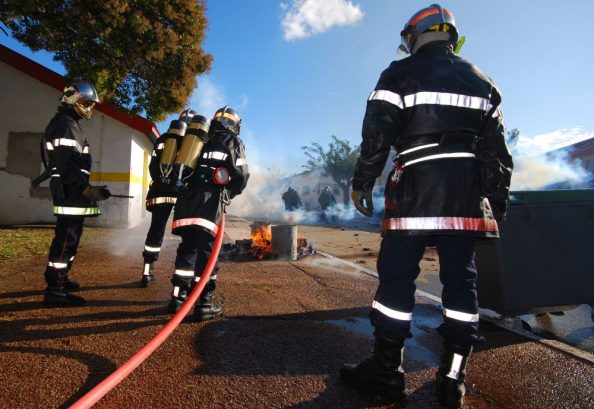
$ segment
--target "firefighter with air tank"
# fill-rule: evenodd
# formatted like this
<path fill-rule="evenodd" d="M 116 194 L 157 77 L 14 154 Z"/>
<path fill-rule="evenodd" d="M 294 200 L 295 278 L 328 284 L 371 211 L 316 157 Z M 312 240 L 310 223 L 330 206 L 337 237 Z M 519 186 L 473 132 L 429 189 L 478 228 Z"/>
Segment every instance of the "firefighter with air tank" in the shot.
<path fill-rule="evenodd" d="M 154 263 L 158 260 L 168 220 L 179 195 L 185 191 L 185 184 L 195 168 L 200 150 L 206 141 L 208 134 L 209 120 L 192 109 L 186 109 L 180 114 L 179 119 L 171 121 L 168 131 L 156 140 L 149 165 L 149 170 L 152 181 L 146 199 L 146 208 L 151 214 L 151 223 L 145 241 L 143 254 L 144 263 L 141 280 L 141 286 L 147 287 L 155 281 Z"/>
<path fill-rule="evenodd" d="M 241 122 L 239 114 L 232 108 L 225 106 L 216 111 L 207 132 L 197 133 L 192 149 L 188 148 L 186 157 L 178 161 L 177 174 L 182 182 L 180 186 L 183 193 L 179 196 L 175 208 L 172 229 L 173 234 L 181 236 L 182 240 L 178 247 L 175 262 L 175 268 L 172 280 L 173 288 L 168 308 L 169 312 L 174 313 L 180 309 L 205 268 L 213 249 L 214 240 L 225 206 L 246 187 L 249 175 L 244 145 L 239 137 Z M 198 300 L 193 313 L 194 319 L 201 321 L 219 317 L 223 311 L 222 306 L 214 303 L 218 266 L 214 267 L 211 276 Z M 185 153 L 183 145 L 178 156 Z"/>

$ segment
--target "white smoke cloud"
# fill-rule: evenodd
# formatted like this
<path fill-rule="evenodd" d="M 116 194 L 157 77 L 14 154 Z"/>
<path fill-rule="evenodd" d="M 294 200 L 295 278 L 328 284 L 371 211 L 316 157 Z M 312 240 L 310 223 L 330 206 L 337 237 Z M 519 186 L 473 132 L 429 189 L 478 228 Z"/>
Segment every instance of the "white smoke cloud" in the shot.
<path fill-rule="evenodd" d="M 585 131 L 581 125 L 570 129 L 562 129 L 551 132 L 530 137 L 521 133 L 514 151 L 514 152 L 520 155 L 534 156 L 582 141 L 594 137 L 594 131 Z"/>
<path fill-rule="evenodd" d="M 306 211 L 301 209 L 289 212 L 285 210 L 282 194 L 287 190 L 290 185 L 290 181 L 278 169 L 262 166 L 248 158 L 249 163 L 250 177 L 246 188 L 241 195 L 234 198 L 229 208 L 229 213 L 239 216 L 262 221 L 268 221 L 278 223 L 313 223 L 317 217 L 316 213 Z"/>
<path fill-rule="evenodd" d="M 580 161 L 571 159 L 566 152 L 561 152 L 542 156 L 519 156 L 514 158 L 514 171 L 512 177 L 511 190 L 517 191 L 522 190 L 534 190 L 549 189 L 556 186 L 560 187 L 568 187 L 577 186 L 589 180 L 590 176 L 588 172 L 581 166 Z"/>
<path fill-rule="evenodd" d="M 570 158 L 568 151 L 558 149 L 594 137 L 594 132 L 585 132 L 582 126 L 569 129 L 563 129 L 531 137 L 520 134 L 516 145 L 512 147 L 512 151 L 514 163 L 514 169 L 512 177 L 511 190 L 533 190 L 548 189 L 556 187 L 567 187 L 579 186 L 590 180 L 591 176 L 583 167 L 579 160 Z"/>
<path fill-rule="evenodd" d="M 286 12 L 282 18 L 281 22 L 284 39 L 287 41 L 299 40 L 307 37 L 325 32 L 336 26 L 344 26 L 353 24 L 361 20 L 364 14 L 360 7 L 347 0 L 293 0 L 292 5 L 281 4 L 281 6 Z"/>

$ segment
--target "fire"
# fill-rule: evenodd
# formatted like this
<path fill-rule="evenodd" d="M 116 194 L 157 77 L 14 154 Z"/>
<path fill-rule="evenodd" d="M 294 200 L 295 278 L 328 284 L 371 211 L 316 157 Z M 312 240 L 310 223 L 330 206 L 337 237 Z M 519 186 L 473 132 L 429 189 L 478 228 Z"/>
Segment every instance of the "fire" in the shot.
<path fill-rule="evenodd" d="M 270 256 L 272 252 L 272 235 L 270 225 L 261 225 L 257 226 L 253 225 L 252 227 L 251 240 L 251 251 L 254 257 L 259 260 L 262 260 Z"/>

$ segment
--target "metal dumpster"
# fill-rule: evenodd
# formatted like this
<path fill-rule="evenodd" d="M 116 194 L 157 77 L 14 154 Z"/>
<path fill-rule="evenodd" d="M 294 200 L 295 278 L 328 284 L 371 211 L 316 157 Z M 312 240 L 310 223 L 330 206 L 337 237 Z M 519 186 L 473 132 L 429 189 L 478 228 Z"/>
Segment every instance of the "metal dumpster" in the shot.
<path fill-rule="evenodd" d="M 578 190 L 520 191 L 511 193 L 507 221 L 500 228 L 500 239 L 479 241 L 476 248 L 476 260 L 478 271 L 478 284 L 479 306 L 506 316 L 512 316 L 566 309 L 573 305 L 594 303 L 594 189 Z"/>

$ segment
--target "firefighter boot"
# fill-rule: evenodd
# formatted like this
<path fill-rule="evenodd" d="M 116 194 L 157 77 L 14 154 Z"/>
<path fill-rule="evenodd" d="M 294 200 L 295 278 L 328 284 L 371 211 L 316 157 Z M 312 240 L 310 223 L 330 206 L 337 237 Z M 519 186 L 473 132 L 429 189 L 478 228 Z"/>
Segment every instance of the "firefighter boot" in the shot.
<path fill-rule="evenodd" d="M 45 291 L 43 304 L 46 308 L 69 307 L 75 307 L 84 305 L 86 302 L 84 298 L 71 294 L 65 290 L 64 286 L 48 286 Z"/>
<path fill-rule="evenodd" d="M 385 398 L 400 400 L 405 398 L 405 383 L 404 372 L 401 366 L 402 362 L 404 346 L 404 339 L 392 339 L 376 337 L 373 355 L 358 364 L 348 364 L 343 366 L 340 370 L 340 376 L 347 382 L 355 386 L 377 394 Z"/>
<path fill-rule="evenodd" d="M 193 318 L 197 321 L 204 321 L 208 320 L 213 319 L 223 314 L 223 308 L 220 304 L 215 304 L 213 301 L 215 294 L 215 290 L 205 291 L 202 293 L 198 302 L 194 309 Z"/>
<path fill-rule="evenodd" d="M 68 262 L 67 265 L 65 272 L 62 277 L 62 282 L 64 286 L 64 289 L 69 292 L 78 291 L 80 288 L 80 284 L 77 282 L 69 278 L 69 271 L 71 270 L 73 263 L 74 259 L 73 255 Z"/>
<path fill-rule="evenodd" d="M 80 284 L 76 281 L 70 279 L 68 275 L 67 275 L 62 278 L 64 289 L 69 292 L 78 291 L 80 288 Z"/>
<path fill-rule="evenodd" d="M 140 282 L 141 286 L 145 288 L 150 286 L 150 285 L 154 283 L 155 280 L 154 265 L 152 262 L 145 262 L 144 264 L 142 277 Z"/>
<path fill-rule="evenodd" d="M 444 341 L 444 349 L 441 360 L 441 364 L 437 372 L 436 377 L 437 396 L 441 405 L 447 408 L 461 408 L 463 403 L 463 399 L 465 392 L 465 387 L 464 383 L 465 375 L 465 369 L 470 355 L 472 351 L 472 346 L 463 346 L 454 344 L 448 341 Z"/>
<path fill-rule="evenodd" d="M 190 291 L 191 290 L 184 286 L 175 285 L 175 283 L 170 300 L 167 307 L 167 311 L 170 313 L 176 313 L 182 306 L 187 299 Z"/>

